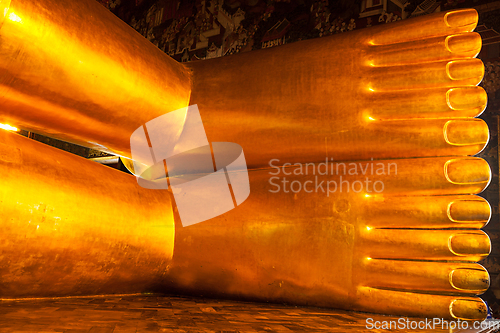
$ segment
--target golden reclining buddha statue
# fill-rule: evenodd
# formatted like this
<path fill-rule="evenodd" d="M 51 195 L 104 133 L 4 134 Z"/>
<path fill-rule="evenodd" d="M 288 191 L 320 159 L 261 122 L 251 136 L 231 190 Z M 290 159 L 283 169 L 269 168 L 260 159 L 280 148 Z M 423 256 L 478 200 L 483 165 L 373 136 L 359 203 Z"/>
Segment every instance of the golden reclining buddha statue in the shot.
<path fill-rule="evenodd" d="M 487 307 L 478 296 L 489 287 L 489 274 L 478 262 L 490 253 L 490 240 L 481 229 L 490 220 L 490 205 L 477 195 L 490 183 L 490 168 L 484 160 L 472 156 L 483 150 L 490 136 L 485 122 L 475 118 L 486 108 L 486 92 L 478 86 L 484 74 L 483 63 L 475 57 L 481 49 L 481 38 L 474 30 L 479 15 L 473 10 L 458 10 L 232 56 L 183 64 L 177 63 L 93 0 L 1 0 L 0 57 L 0 94 L 1 122 L 56 138 L 117 154 L 131 165 L 130 136 L 138 127 L 167 112 L 197 104 L 209 140 L 234 142 L 242 146 L 248 168 L 251 195 L 238 207 L 210 220 L 187 227 L 180 226 L 170 191 L 143 189 L 132 176 L 8 132 L 0 133 L 0 208 L 2 212 L 0 252 L 0 297 L 7 298 L 145 292 L 158 291 L 317 306 L 400 315 L 484 320 Z M 314 175 L 298 168 L 303 165 L 330 162 L 371 170 L 370 181 L 383 185 L 383 191 L 314 191 Z M 362 172 L 347 172 L 343 181 L 363 183 L 366 177 Z M 304 184 L 303 192 L 283 187 L 288 183 Z M 322 180 L 339 180 L 338 174 L 327 173 Z"/>

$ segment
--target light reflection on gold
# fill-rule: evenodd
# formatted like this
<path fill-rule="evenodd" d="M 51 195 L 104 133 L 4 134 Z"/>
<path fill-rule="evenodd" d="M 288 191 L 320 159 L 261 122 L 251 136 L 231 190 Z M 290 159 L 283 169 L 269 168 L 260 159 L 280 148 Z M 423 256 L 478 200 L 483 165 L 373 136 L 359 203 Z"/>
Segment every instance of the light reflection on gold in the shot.
<path fill-rule="evenodd" d="M 1 129 L 9 131 L 15 131 L 15 132 L 19 131 L 19 129 L 13 126 L 6 124 L 4 124 L 0 123 L 0 129 Z"/>
<path fill-rule="evenodd" d="M 21 18 L 14 13 L 13 12 L 9 14 L 8 19 L 14 22 L 21 23 L 22 23 L 22 22 Z M 5 9 L 6 12 L 9 9 Z"/>

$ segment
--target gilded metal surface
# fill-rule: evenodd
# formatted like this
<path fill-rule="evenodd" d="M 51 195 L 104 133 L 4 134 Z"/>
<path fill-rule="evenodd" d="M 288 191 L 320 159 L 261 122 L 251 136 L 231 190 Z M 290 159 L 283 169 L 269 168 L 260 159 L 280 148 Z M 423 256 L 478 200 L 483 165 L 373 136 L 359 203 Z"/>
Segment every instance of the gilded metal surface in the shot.
<path fill-rule="evenodd" d="M 425 156 L 473 155 L 482 150 L 488 140 L 488 130 L 484 121 L 471 119 L 483 111 L 487 102 L 485 90 L 476 86 L 482 80 L 484 69 L 481 60 L 473 59 L 481 50 L 481 39 L 478 33 L 471 33 L 477 23 L 477 14 L 472 9 L 433 16 L 427 16 L 314 40 L 309 40 L 274 48 L 227 57 L 188 63 L 194 74 L 191 104 L 198 104 L 208 137 L 215 141 L 225 140 L 239 143 L 243 147 L 249 164 L 255 167 L 266 165 L 270 159 L 280 159 L 281 163 L 321 162 L 327 157 L 339 160 Z M 450 122 L 448 118 L 462 118 Z"/>
<path fill-rule="evenodd" d="M 13 1 L 9 6 L 1 29 L 0 60 L 3 122 L 95 148 L 107 149 L 130 158 L 129 137 L 137 127 L 158 116 L 191 104 L 198 104 L 209 140 L 238 142 L 244 148 L 249 166 L 262 167 L 273 157 L 285 162 L 320 162 L 327 156 L 336 160 L 451 155 L 473 155 L 483 148 L 488 138 L 487 127 L 482 120 L 462 119 L 449 123 L 448 118 L 476 117 L 486 106 L 484 89 L 474 86 L 481 81 L 484 70 L 480 60 L 472 59 L 481 49 L 480 35 L 471 32 L 477 23 L 477 13 L 468 10 L 432 17 L 423 17 L 397 23 L 235 56 L 190 63 L 187 69 L 170 58 L 129 27 L 93 1 Z M 463 127 L 469 127 L 466 137 L 460 134 Z M 387 140 L 396 130 L 398 140 Z M 189 70 L 194 77 L 192 96 Z"/>
<path fill-rule="evenodd" d="M 484 199 L 468 194 L 481 192 L 489 183 L 490 171 L 486 162 L 477 158 L 445 158 L 399 159 L 397 174 L 373 177 L 385 184 L 384 195 L 369 195 L 365 192 L 338 191 L 327 196 L 321 191 L 313 191 L 317 178 L 326 181 L 339 181 L 339 175 L 293 175 L 293 167 L 288 168 L 288 181 L 307 185 L 312 193 L 285 191 L 270 193 L 276 187 L 269 186 L 270 170 L 255 170 L 250 172 L 251 192 L 249 199 L 236 209 L 212 220 L 189 227 L 177 229 L 174 256 L 170 275 L 176 290 L 207 295 L 223 295 L 269 301 L 275 301 L 405 315 L 450 317 L 449 307 L 457 298 L 466 304 L 467 313 L 455 311 L 458 318 L 482 318 L 485 314 L 484 304 L 472 295 L 484 292 L 489 286 L 488 272 L 475 262 L 490 254 L 490 242 L 488 236 L 477 228 L 484 226 L 490 218 L 490 207 Z M 479 177 L 469 184 L 456 184 L 449 181 L 443 171 L 451 159 L 463 170 L 475 168 Z M 366 180 L 364 175 L 344 175 L 343 180 L 352 183 Z M 362 167 L 372 162 L 361 163 Z"/>
<path fill-rule="evenodd" d="M 164 192 L 152 192 L 138 187 L 134 178 L 121 172 L 84 159 L 12 133 L 1 131 L 0 136 L 0 172 L 2 176 L 0 191 L 1 210 L 3 218 L 0 227 L 2 238 L 0 245 L 0 297 L 52 296 L 111 293 L 141 292 L 162 284 L 172 257 L 174 234 L 174 223 L 169 196 Z"/>
<path fill-rule="evenodd" d="M 234 141 L 243 147 L 250 170 L 251 193 L 247 201 L 223 216 L 175 232 L 175 246 L 168 193 L 141 189 L 133 178 L 9 134 L 2 134 L 1 165 L 5 178 L 1 190 L 4 217 L 3 228 L 1 292 L 3 296 L 46 295 L 104 292 L 147 291 L 159 284 L 167 291 L 306 304 L 384 313 L 481 320 L 486 316 L 486 305 L 476 296 L 489 285 L 488 273 L 476 262 L 490 253 L 490 241 L 480 228 L 490 220 L 490 206 L 476 195 L 488 185 L 491 175 L 486 161 L 466 156 L 478 153 L 489 140 L 486 123 L 474 118 L 486 108 L 486 94 L 478 85 L 484 73 L 482 62 L 474 58 L 482 47 L 479 35 L 472 32 L 478 20 L 474 10 L 459 10 L 230 57 L 181 65 L 173 61 L 93 1 L 16 0 L 0 3 L 7 8 L 0 34 L 0 105 L 4 122 L 93 147 L 104 147 L 129 158 L 129 137 L 137 127 L 163 113 L 197 103 L 210 141 Z M 363 192 L 271 192 L 270 159 L 279 167 L 286 163 L 322 162 L 326 159 L 340 161 L 364 160 L 362 168 L 373 159 L 397 164 L 398 174 L 378 174 L 373 177 L 386 185 L 383 194 Z M 288 180 L 312 184 L 314 175 L 290 174 Z M 360 174 L 346 175 L 351 183 L 364 180 Z M 58 230 L 55 217 L 62 219 Z"/>
<path fill-rule="evenodd" d="M 190 93 L 190 79 L 186 69 L 157 48 L 110 12 L 105 10 L 95 1 L 11 1 L 8 10 L 0 12 L 5 15 L 0 35 L 0 89 L 2 96 L 0 104 L 2 111 L 0 122 L 14 124 L 19 127 L 101 150 L 110 150 L 127 156 L 130 152 L 129 141 L 130 135 L 136 128 L 154 117 L 188 105 Z"/>

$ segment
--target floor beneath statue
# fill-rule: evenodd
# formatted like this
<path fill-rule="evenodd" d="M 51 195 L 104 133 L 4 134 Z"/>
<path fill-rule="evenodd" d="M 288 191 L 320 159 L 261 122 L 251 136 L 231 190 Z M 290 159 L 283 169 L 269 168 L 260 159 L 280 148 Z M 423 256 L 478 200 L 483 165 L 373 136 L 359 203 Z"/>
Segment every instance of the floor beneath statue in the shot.
<path fill-rule="evenodd" d="M 308 332 L 388 332 L 381 329 L 370 329 L 366 327 L 368 317 L 374 320 L 367 323 L 397 321 L 398 318 L 385 316 L 325 309 L 207 299 L 201 298 L 162 296 L 127 295 L 78 298 L 35 299 L 25 300 L 0 300 L 0 332 L 28 332 L 103 333 L 175 332 Z M 411 329 L 399 331 L 437 332 L 452 332 L 439 326 L 434 329 Z M 465 332 L 494 332 L 489 330 L 470 330 Z M 421 321 L 415 317 L 414 321 Z"/>

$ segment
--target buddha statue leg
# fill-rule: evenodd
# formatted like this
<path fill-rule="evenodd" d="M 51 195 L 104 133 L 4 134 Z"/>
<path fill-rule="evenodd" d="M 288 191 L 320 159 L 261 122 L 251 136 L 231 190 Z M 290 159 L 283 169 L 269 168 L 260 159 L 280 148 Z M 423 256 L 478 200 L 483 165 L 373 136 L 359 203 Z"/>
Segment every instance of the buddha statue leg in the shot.
<path fill-rule="evenodd" d="M 9 0 L 1 2 L 0 31 L 0 83 L 2 115 L 0 122 L 15 124 L 19 127 L 84 146 L 112 152 L 125 156 L 130 156 L 130 136 L 137 127 L 160 115 L 189 105 L 191 85 L 189 71 L 160 50 L 94 0 L 72 1 L 44 0 L 40 1 Z"/>
<path fill-rule="evenodd" d="M 151 191 L 139 187 L 134 177 L 10 132 L 2 131 L 0 135 L 0 167 L 2 178 L 0 189 L 0 209 L 2 213 L 0 252 L 0 297 L 43 297 L 107 294 L 112 293 L 137 293 L 165 283 L 165 273 L 171 263 L 174 241 L 174 223 L 170 198 L 165 191 Z"/>
<path fill-rule="evenodd" d="M 484 161 L 466 156 L 478 153 L 488 141 L 488 129 L 484 122 L 473 118 L 485 110 L 486 94 L 477 86 L 483 75 L 482 62 L 474 58 L 482 45 L 479 35 L 472 32 L 478 20 L 474 10 L 453 11 L 251 53 L 183 65 L 174 62 L 92 1 L 31 1 L 11 0 L 2 3 L 5 15 L 0 32 L 1 101 L 3 118 L 12 124 L 91 147 L 100 147 L 130 158 L 129 138 L 133 131 L 151 119 L 190 104 L 198 104 L 209 141 L 231 141 L 242 145 L 250 171 L 251 193 L 248 199 L 234 210 L 212 220 L 186 228 L 177 228 L 172 266 L 165 287 L 197 293 L 291 302 L 397 314 L 427 315 L 466 319 L 485 318 L 485 304 L 473 295 L 484 291 L 488 284 L 487 272 L 475 262 L 489 253 L 489 238 L 478 229 L 489 220 L 490 208 L 484 200 L 474 196 L 488 184 L 491 172 Z M 378 163 L 398 163 L 397 178 L 377 174 L 370 180 L 385 183 L 383 193 L 272 192 L 269 173 L 276 165 L 366 160 L 363 168 L 374 159 Z M 170 204 L 163 191 L 150 191 L 148 196 Z M 94 173 L 94 183 L 115 184 L 100 173 Z M 104 254 L 111 250 L 110 244 L 122 244 L 121 235 L 112 235 Z M 290 179 L 306 185 L 308 175 L 292 174 Z M 81 179 L 92 173 L 90 165 L 83 163 Z M 121 190 L 137 198 L 137 185 Z M 85 222 L 85 216 L 73 215 L 75 225 Z M 139 199 L 127 208 L 151 204 Z M 349 183 L 365 180 L 350 173 Z M 61 176 L 55 172 L 50 178 L 55 185 Z M 38 190 L 41 202 L 50 194 Z M 10 197 L 13 187 L 5 187 L 5 197 Z M 91 24 L 82 12 L 96 19 Z M 102 196 L 114 197 L 114 189 Z M 74 14 L 74 20 L 65 20 L 69 13 Z M 87 188 L 80 197 L 91 196 Z M 137 241 L 132 235 L 124 243 Z M 127 215 L 128 209 L 115 214 Z M 55 188 L 64 194 L 64 186 Z M 76 262 L 88 260 L 75 257 Z"/>

